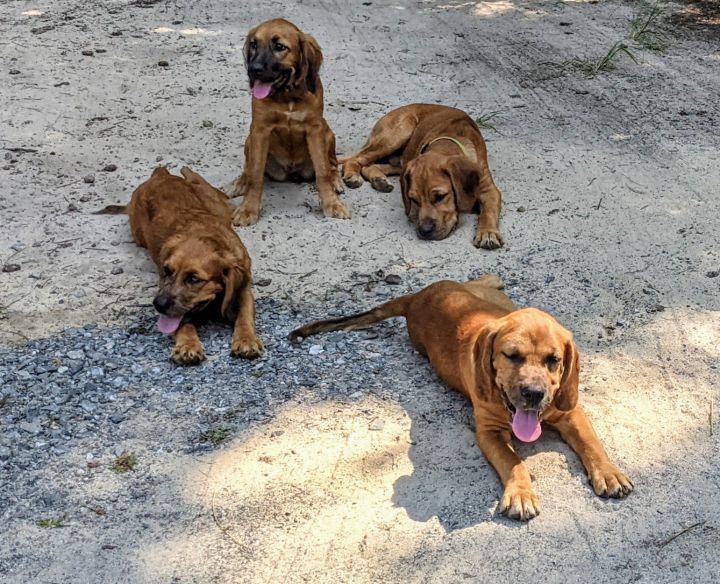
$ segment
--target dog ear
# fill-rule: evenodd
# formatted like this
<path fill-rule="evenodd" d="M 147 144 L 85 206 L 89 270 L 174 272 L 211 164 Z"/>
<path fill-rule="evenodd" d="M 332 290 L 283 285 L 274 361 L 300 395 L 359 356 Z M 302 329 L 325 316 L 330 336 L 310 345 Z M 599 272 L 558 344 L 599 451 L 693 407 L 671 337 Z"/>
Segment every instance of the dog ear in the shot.
<path fill-rule="evenodd" d="M 575 408 L 578 402 L 578 395 L 580 364 L 579 354 L 572 338 L 566 344 L 563 359 L 563 374 L 560 382 L 560 386 L 554 398 L 554 404 L 557 409 L 564 411 L 569 411 Z"/>
<path fill-rule="evenodd" d="M 443 170 L 449 177 L 452 184 L 455 200 L 457 210 L 472 210 L 476 202 L 475 193 L 480 182 L 480 172 L 477 165 L 464 155 L 456 155 L 448 158 Z"/>
<path fill-rule="evenodd" d="M 223 317 L 228 320 L 235 320 L 239 309 L 238 300 L 240 290 L 251 284 L 251 278 L 249 270 L 239 261 L 233 261 L 226 264 L 223 271 L 224 291 L 224 295 L 221 307 L 221 313 Z"/>
<path fill-rule="evenodd" d="M 484 401 L 490 401 L 494 393 L 498 390 L 496 380 L 495 382 L 496 372 L 493 363 L 493 348 L 498 332 L 498 328 L 488 324 L 481 332 L 475 345 L 473 356 L 474 358 L 475 382 L 474 386 L 480 399 Z"/>
<path fill-rule="evenodd" d="M 411 180 L 411 170 L 413 161 L 409 161 L 405 166 L 400 177 L 402 199 L 404 206 L 406 216 L 410 216 L 411 206 L 411 201 L 409 195 Z"/>
<path fill-rule="evenodd" d="M 306 84 L 308 91 L 315 94 L 319 81 L 319 73 L 323 60 L 322 52 L 316 40 L 310 35 L 302 33 L 300 41 L 300 73 Z"/>

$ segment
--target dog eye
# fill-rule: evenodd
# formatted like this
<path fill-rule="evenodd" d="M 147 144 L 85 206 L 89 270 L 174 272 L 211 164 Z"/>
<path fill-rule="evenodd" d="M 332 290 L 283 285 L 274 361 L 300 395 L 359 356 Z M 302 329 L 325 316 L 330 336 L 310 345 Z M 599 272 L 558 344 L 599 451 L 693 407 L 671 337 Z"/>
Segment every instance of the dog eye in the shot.
<path fill-rule="evenodd" d="M 186 277 L 186 281 L 188 284 L 195 285 L 199 284 L 203 282 L 204 281 L 195 274 L 190 274 Z"/>
<path fill-rule="evenodd" d="M 447 193 L 443 193 L 445 194 L 435 194 L 432 201 L 433 205 L 437 205 L 441 203 L 446 199 Z"/>
<path fill-rule="evenodd" d="M 164 266 L 163 269 L 163 275 L 168 278 L 172 278 L 173 277 L 173 273 L 172 269 L 168 266 Z"/>
<path fill-rule="evenodd" d="M 288 47 L 280 43 L 276 42 L 275 44 L 274 42 L 274 50 L 277 52 L 281 52 L 287 50 Z"/>
<path fill-rule="evenodd" d="M 558 356 L 553 355 L 549 355 L 551 356 L 546 357 L 545 362 L 548 367 L 552 369 L 553 368 L 557 366 L 560 360 Z"/>
<path fill-rule="evenodd" d="M 258 45 L 257 46 L 257 41 L 253 40 L 249 42 L 249 48 L 253 50 L 256 50 Z"/>
<path fill-rule="evenodd" d="M 521 364 L 524 360 L 525 359 L 521 355 L 517 353 L 513 353 L 509 354 L 503 352 L 503 355 L 510 361 L 515 364 Z"/>

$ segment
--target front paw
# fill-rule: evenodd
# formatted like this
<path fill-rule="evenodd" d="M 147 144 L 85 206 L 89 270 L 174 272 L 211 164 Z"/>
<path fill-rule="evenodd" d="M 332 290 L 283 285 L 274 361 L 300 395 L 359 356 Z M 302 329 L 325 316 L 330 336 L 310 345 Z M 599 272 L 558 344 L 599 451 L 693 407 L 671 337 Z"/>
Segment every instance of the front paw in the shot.
<path fill-rule="evenodd" d="M 244 196 L 246 189 L 246 181 L 244 175 L 242 175 L 230 183 L 222 186 L 221 189 L 229 198 L 234 198 Z"/>
<path fill-rule="evenodd" d="M 387 178 L 383 177 L 376 177 L 371 180 L 371 184 L 372 188 L 380 192 L 387 193 L 393 191 L 393 185 L 388 182 Z"/>
<path fill-rule="evenodd" d="M 589 478 L 591 484 L 596 494 L 601 497 L 606 498 L 625 498 L 633 491 L 634 486 L 631 480 L 614 465 L 610 464 L 606 466 L 594 469 Z"/>
<path fill-rule="evenodd" d="M 335 200 L 329 204 L 323 206 L 323 210 L 325 217 L 340 219 L 350 219 L 350 214 L 343 202 L 339 200 Z"/>
<path fill-rule="evenodd" d="M 529 520 L 537 516 L 540 512 L 540 506 L 538 498 L 530 484 L 511 482 L 506 486 L 499 508 L 500 512 L 510 518 L 525 521 Z"/>
<path fill-rule="evenodd" d="M 259 210 L 248 206 L 242 205 L 233 211 L 232 221 L 233 225 L 238 226 L 248 226 L 257 223 L 260 214 Z"/>
<path fill-rule="evenodd" d="M 265 348 L 261 340 L 256 337 L 241 337 L 232 340 L 231 355 L 234 357 L 253 359 L 260 357 L 264 352 Z"/>
<path fill-rule="evenodd" d="M 502 247 L 503 243 L 503 238 L 498 230 L 480 230 L 474 238 L 473 245 L 477 248 L 481 248 L 490 250 Z"/>
<path fill-rule="evenodd" d="M 181 365 L 197 365 L 205 359 L 205 352 L 201 343 L 197 342 L 198 343 L 180 343 L 175 345 L 171 354 L 172 360 Z"/>
<path fill-rule="evenodd" d="M 343 176 L 343 181 L 347 187 L 352 189 L 356 189 L 363 185 L 364 179 L 358 174 L 353 175 Z"/>

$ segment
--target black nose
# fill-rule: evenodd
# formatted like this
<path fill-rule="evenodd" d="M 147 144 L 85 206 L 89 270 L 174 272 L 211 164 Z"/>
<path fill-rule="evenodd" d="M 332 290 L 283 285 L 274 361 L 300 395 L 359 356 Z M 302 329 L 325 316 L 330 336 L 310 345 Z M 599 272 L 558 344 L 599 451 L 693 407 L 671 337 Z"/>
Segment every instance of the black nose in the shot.
<path fill-rule="evenodd" d="M 525 401 L 528 406 L 535 406 L 539 405 L 545 396 L 545 391 L 534 387 L 523 387 L 520 391 L 521 395 Z"/>
<path fill-rule="evenodd" d="M 153 300 L 153 304 L 155 308 L 159 313 L 163 314 L 167 312 L 173 304 L 173 299 L 169 296 L 165 294 L 160 294 Z"/>
<path fill-rule="evenodd" d="M 258 75 L 261 74 L 264 70 L 265 68 L 263 64 L 258 62 L 255 62 L 248 65 L 248 72 L 254 75 Z"/>
<path fill-rule="evenodd" d="M 420 237 L 427 238 L 433 233 L 434 229 L 434 224 L 430 222 L 426 222 L 418 225 L 417 231 Z"/>

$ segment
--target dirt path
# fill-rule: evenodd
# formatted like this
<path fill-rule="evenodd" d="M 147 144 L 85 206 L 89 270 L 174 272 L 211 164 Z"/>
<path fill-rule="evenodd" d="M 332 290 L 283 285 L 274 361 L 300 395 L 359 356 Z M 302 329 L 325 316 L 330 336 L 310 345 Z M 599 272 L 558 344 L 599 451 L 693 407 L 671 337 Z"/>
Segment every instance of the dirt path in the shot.
<path fill-rule="evenodd" d="M 62 344 L 64 327 L 99 324 L 87 334 L 107 346 L 119 331 L 147 323 L 155 274 L 150 260 L 132 244 L 125 218 L 88 215 L 107 203 L 125 202 L 155 164 L 189 165 L 218 185 L 237 175 L 249 122 L 249 103 L 241 49 L 246 30 L 259 21 L 281 14 L 316 36 L 325 52 L 326 115 L 344 154 L 360 146 L 374 121 L 390 108 L 414 101 L 443 102 L 479 116 L 497 112 L 485 134 L 495 181 L 504 194 L 504 249 L 488 253 L 471 247 L 474 219 L 466 216 L 448 240 L 430 243 L 417 240 L 403 214 L 399 192 L 380 194 L 367 187 L 345 193 L 351 221 L 324 220 L 312 186 L 268 185 L 261 222 L 240 232 L 253 258 L 268 354 L 258 365 L 230 365 L 222 348 L 204 369 L 179 374 L 164 362 L 151 380 L 118 391 L 118 402 L 133 398 L 117 428 L 100 405 L 91 433 L 73 435 L 61 452 L 20 424 L 47 426 L 46 413 L 20 389 L 0 409 L 0 483 L 5 502 L 0 511 L 8 536 L 0 544 L 0 574 L 6 582 L 506 582 L 717 582 L 720 512 L 719 428 L 710 426 L 710 403 L 720 404 L 717 369 L 720 333 L 717 242 L 720 126 L 720 22 L 704 3 L 660 5 L 677 22 L 665 53 L 632 47 L 637 63 L 619 56 L 615 69 L 590 78 L 566 62 L 600 56 L 629 34 L 635 3 L 562 1 L 264 2 L 261 7 L 243 0 L 45 2 L 10 1 L 0 6 L 0 104 L 0 265 L 0 336 L 9 354 L 32 359 L 24 339 L 51 337 L 53 348 Z M 543 513 L 528 525 L 516 524 L 494 515 L 501 487 L 475 446 L 468 404 L 442 386 L 410 346 L 399 323 L 368 333 L 322 338 L 323 354 L 295 353 L 282 339 L 290 326 L 339 308 L 363 307 L 441 278 L 462 279 L 488 271 L 501 273 L 515 302 L 546 308 L 574 331 L 584 357 L 582 399 L 610 454 L 635 480 L 636 492 L 624 503 L 595 498 L 576 458 L 553 434 L 522 448 L 543 504 Z M 223 446 L 210 452 L 187 447 L 208 407 L 222 417 L 246 392 L 267 395 L 263 415 L 239 416 Z M 121 446 L 143 453 L 138 471 L 117 476 L 106 469 Z M 46 378 L 24 378 L 8 367 L 0 381 L 44 398 Z M 40 528 L 38 520 L 61 514 L 68 519 L 63 529 Z M 148 355 L 161 361 L 167 347 L 148 334 Z M 192 389 L 178 393 L 171 386 L 177 375 Z M 383 283 L 389 273 L 401 275 L 399 287 Z M 106 516 L 87 510 L 101 500 Z"/>

